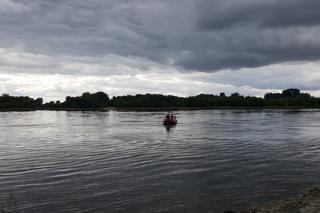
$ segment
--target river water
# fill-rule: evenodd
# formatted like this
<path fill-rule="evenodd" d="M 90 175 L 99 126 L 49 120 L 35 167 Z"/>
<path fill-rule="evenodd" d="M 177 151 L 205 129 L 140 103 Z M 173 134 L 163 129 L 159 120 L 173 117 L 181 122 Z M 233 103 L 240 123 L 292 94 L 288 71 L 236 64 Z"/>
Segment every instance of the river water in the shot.
<path fill-rule="evenodd" d="M 320 184 L 320 110 L 206 110 L 202 111 L 180 111 L 176 113 L 179 123 L 175 128 L 167 129 L 160 123 L 166 112 L 75 112 L 53 111 L 15 112 L 0 112 L 0 203 L 6 204 L 6 199 L 11 191 L 16 196 L 18 212 L 196 212 L 221 212 L 227 209 L 238 209 L 250 206 L 260 202 L 299 195 L 305 187 Z"/>

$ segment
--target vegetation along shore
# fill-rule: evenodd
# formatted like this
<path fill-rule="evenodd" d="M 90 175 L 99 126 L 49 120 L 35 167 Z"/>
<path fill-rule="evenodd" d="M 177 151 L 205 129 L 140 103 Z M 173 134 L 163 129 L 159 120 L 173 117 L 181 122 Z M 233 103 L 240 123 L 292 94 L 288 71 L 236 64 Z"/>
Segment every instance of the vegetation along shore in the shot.
<path fill-rule="evenodd" d="M 246 210 L 234 211 L 224 211 L 224 213 L 319 213 L 320 211 L 320 188 L 319 186 L 315 186 L 313 187 L 308 189 L 304 192 L 303 196 L 295 198 L 291 198 L 280 200 L 273 201 L 257 205 L 253 207 Z"/>
<path fill-rule="evenodd" d="M 200 94 L 196 96 L 185 97 L 181 97 L 169 95 L 153 94 L 142 94 L 122 96 L 115 96 L 110 99 L 106 93 L 102 92 L 93 93 L 85 92 L 81 96 L 73 97 L 67 96 L 63 102 L 57 101 L 51 101 L 43 104 L 43 98 L 33 98 L 26 96 L 11 96 L 7 94 L 0 95 L 0 111 L 15 110 L 15 111 L 34 110 L 103 110 L 118 109 L 129 110 L 133 109 L 140 110 L 160 110 L 203 109 L 214 109 L 255 108 L 320 108 L 320 97 L 314 97 L 307 93 L 303 93 L 298 89 L 287 89 L 279 93 L 267 93 L 263 97 L 243 96 L 238 93 L 234 93 L 229 96 L 225 95 L 225 93 L 220 93 L 219 95 L 209 94 Z"/>

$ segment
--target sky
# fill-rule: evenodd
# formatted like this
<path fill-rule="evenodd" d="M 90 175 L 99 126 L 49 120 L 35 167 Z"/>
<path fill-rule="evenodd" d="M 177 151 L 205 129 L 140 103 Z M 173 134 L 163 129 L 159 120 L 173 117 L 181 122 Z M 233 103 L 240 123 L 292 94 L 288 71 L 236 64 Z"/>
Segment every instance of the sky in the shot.
<path fill-rule="evenodd" d="M 262 96 L 267 92 L 278 92 L 287 88 L 298 88 L 315 96 L 320 96 L 320 0 L 154 0 L 0 0 L 0 94 L 5 93 L 12 95 L 27 95 L 33 97 L 43 97 L 45 101 L 54 100 L 64 100 L 64 96 L 75 96 L 87 91 L 92 92 L 103 91 L 112 96 L 132 94 L 156 93 L 188 96 L 203 93 L 218 94 L 222 92 L 229 94 L 236 92 L 246 95 Z"/>

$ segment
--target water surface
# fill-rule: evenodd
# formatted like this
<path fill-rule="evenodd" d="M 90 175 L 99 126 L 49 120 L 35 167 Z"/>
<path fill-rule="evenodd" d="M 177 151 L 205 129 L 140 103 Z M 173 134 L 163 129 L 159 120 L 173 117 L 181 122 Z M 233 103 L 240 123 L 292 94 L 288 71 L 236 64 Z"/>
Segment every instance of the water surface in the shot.
<path fill-rule="evenodd" d="M 320 111 L 316 110 L 209 110 L 205 111 L 181 111 L 177 113 L 179 123 L 175 128 L 167 129 L 160 123 L 165 112 L 66 112 L 62 111 L 0 112 L 0 203 L 5 200 L 9 192 L 13 192 L 17 199 L 19 212 L 211 212 L 221 212 L 225 209 L 236 209 L 249 206 L 262 201 L 300 195 L 303 188 L 320 183 Z"/>

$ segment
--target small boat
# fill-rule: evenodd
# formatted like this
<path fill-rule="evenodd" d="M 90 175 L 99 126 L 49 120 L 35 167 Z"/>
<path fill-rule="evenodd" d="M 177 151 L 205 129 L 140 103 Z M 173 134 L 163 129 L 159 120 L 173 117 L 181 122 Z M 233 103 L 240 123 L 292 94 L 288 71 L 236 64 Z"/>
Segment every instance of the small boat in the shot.
<path fill-rule="evenodd" d="M 175 119 L 164 119 L 163 124 L 166 125 L 176 125 L 178 121 Z"/>
<path fill-rule="evenodd" d="M 168 116 L 170 117 L 166 116 L 163 121 L 163 124 L 166 125 L 176 125 L 178 121 L 177 122 L 176 116 Z"/>

